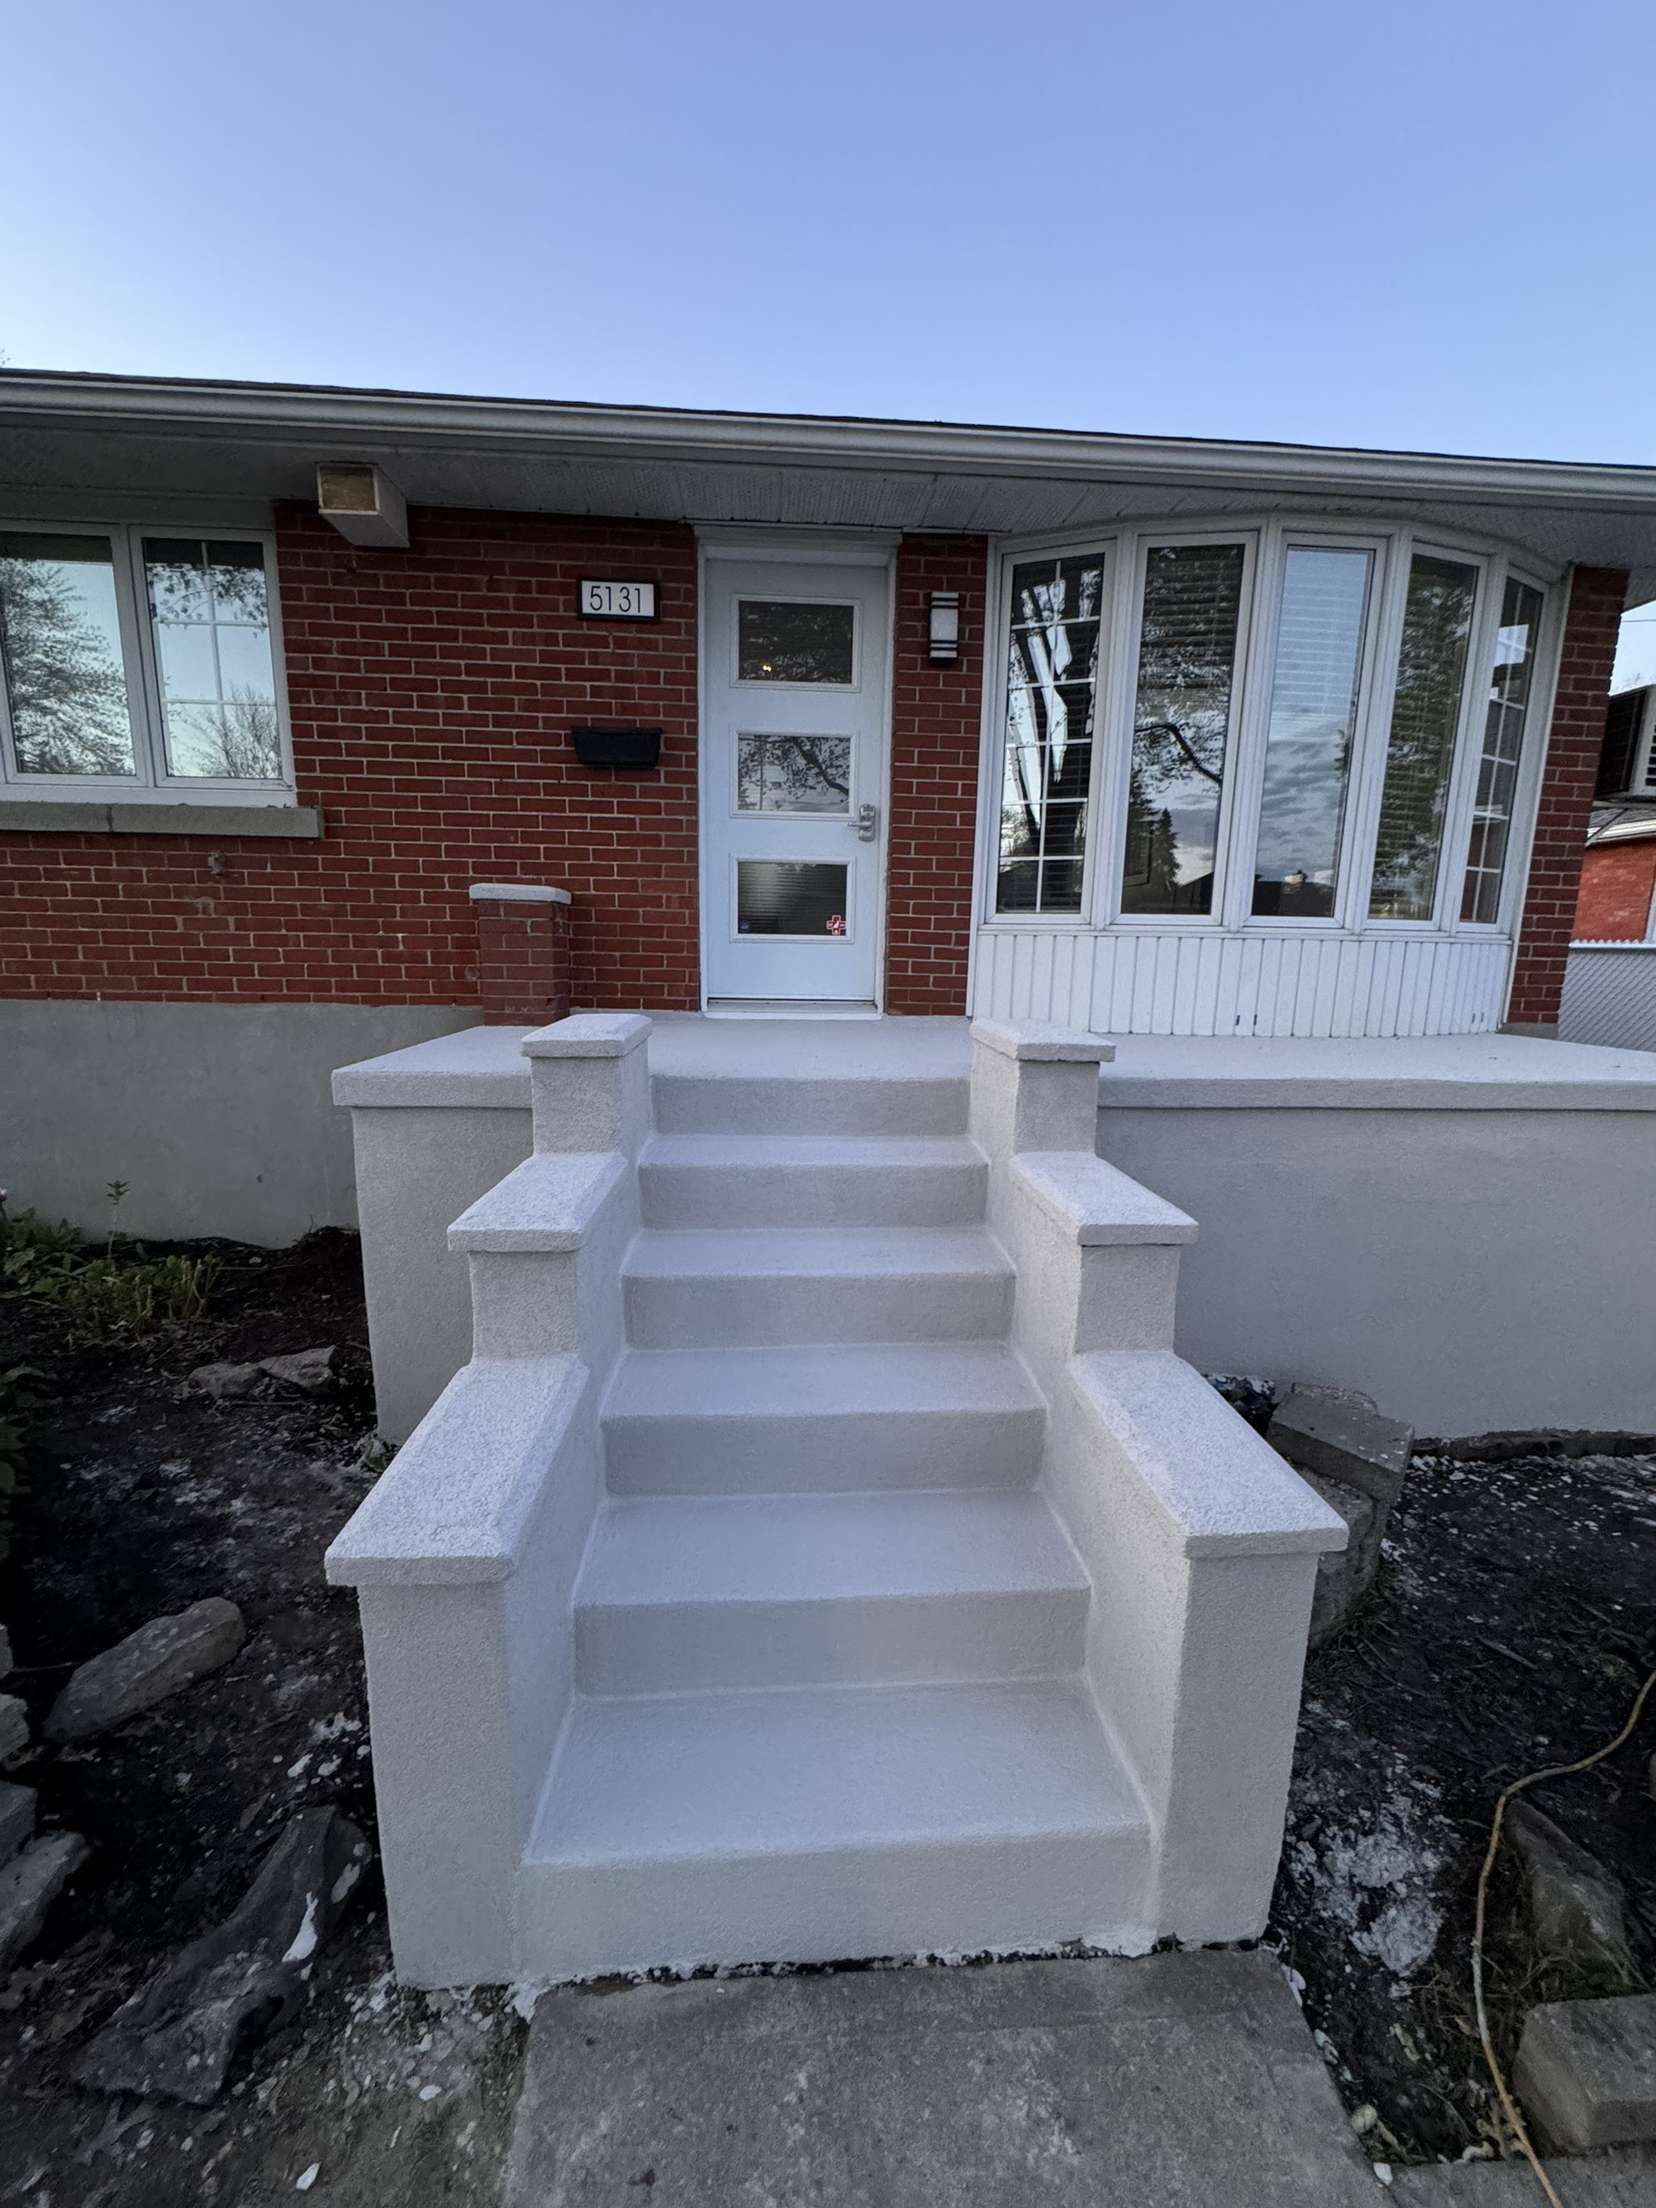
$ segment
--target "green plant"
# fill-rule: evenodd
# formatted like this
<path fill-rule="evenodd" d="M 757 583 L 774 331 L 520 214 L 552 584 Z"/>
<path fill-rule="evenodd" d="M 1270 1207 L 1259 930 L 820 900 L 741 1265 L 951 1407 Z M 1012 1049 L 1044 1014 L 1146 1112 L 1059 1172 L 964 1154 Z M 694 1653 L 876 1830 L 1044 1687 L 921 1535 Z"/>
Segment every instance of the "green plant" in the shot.
<path fill-rule="evenodd" d="M 43 1279 L 70 1271 L 82 1261 L 83 1237 L 68 1221 L 51 1221 L 30 1208 L 11 1215 L 7 1212 L 5 1191 L 0 1190 L 0 1292 L 28 1293 Z"/>
<path fill-rule="evenodd" d="M 62 1317 L 68 1338 L 76 1346 L 113 1346 L 185 1327 L 199 1320 L 220 1267 L 215 1255 L 191 1258 L 176 1254 L 154 1260 L 106 1253 L 41 1283 L 33 1293 Z"/>

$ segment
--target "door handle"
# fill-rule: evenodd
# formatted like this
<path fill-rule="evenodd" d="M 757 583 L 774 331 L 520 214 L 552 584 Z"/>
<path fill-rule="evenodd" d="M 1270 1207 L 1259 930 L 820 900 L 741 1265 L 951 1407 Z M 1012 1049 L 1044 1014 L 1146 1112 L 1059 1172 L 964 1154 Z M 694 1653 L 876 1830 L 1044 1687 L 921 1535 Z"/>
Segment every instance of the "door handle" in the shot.
<path fill-rule="evenodd" d="M 876 839 L 878 831 L 879 808 L 870 802 L 859 806 L 856 831 L 859 840 L 870 843 Z"/>

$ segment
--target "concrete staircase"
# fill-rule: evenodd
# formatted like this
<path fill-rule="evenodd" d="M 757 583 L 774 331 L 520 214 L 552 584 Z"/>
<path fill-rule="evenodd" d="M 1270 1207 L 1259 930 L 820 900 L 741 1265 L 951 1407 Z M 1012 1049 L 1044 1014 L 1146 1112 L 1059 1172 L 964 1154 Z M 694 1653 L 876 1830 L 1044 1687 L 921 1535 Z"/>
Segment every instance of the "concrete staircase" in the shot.
<path fill-rule="evenodd" d="M 1337 1537 L 1327 1512 L 1171 1354 L 1172 1286 L 1191 1223 L 1091 1155 L 1095 1040 L 988 1031 L 973 1082 L 896 1071 L 660 1076 L 645 1073 L 644 1021 L 561 1022 L 526 1045 L 536 1057 L 536 1154 L 455 1224 L 453 1240 L 469 1253 L 477 1353 L 329 1558 L 363 1590 L 383 1827 L 399 1966 L 424 1981 L 513 1975 L 546 1981 L 659 1966 L 1040 1948 L 1079 1939 L 1125 1952 L 1172 1928 L 1213 1937 L 1211 1895 L 1170 1908 L 1162 1872 L 1187 1818 L 1172 1772 L 1192 1595 L 1187 1534 L 1142 1425 L 1145 1378 L 1185 1447 L 1211 1453 L 1215 1434 L 1245 1468 L 1219 1540 L 1226 1559 L 1287 1557 L 1287 1695 L 1280 1679 L 1248 1736 L 1266 1764 L 1273 1861 L 1316 1548 Z M 478 1824 L 476 1775 L 451 1775 L 457 1799 L 435 1816 L 429 1757 L 416 1827 L 408 1783 L 416 1665 L 429 1685 L 445 1660 L 428 1602 L 423 1649 L 410 1586 L 460 1583 L 503 1592 L 458 1633 L 457 1653 L 479 1685 L 453 1694 L 447 1733 L 497 1731 L 493 1824 Z M 1270 1880 L 1219 1831 L 1194 1847 L 1230 1866 L 1226 1929 L 1257 1930 Z M 1141 1515 L 1148 1482 L 1170 1527 L 1144 1535 L 1096 1518 L 1125 1452 Z M 1124 1667 L 1123 1609 L 1144 1611 L 1143 1643 Z"/>

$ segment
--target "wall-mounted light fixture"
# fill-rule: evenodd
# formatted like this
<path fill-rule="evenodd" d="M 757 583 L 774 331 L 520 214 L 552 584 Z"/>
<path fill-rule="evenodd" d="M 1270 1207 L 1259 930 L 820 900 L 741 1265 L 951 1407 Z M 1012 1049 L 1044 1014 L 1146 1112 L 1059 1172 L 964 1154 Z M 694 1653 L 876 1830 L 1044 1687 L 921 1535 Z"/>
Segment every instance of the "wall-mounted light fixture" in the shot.
<path fill-rule="evenodd" d="M 960 596 L 958 592 L 932 592 L 928 601 L 928 632 L 929 658 L 932 663 L 952 663 L 958 659 L 960 638 Z"/>

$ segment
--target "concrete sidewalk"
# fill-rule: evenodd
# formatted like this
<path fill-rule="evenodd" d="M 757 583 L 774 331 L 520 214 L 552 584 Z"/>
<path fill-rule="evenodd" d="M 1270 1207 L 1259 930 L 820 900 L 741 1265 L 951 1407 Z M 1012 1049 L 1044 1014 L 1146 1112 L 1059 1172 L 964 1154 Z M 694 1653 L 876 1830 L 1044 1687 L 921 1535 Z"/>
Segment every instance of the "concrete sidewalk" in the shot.
<path fill-rule="evenodd" d="M 1268 1955 L 1212 1952 L 1115 1961 L 1020 1962 L 965 1969 L 913 1968 L 774 1979 L 706 1980 L 604 1993 L 570 1989 L 542 1998 L 534 2019 L 506 2193 L 507 2208 L 640 2208 L 1105 2208 L 1376 2208 L 1384 2200 L 1280 1970 Z"/>

